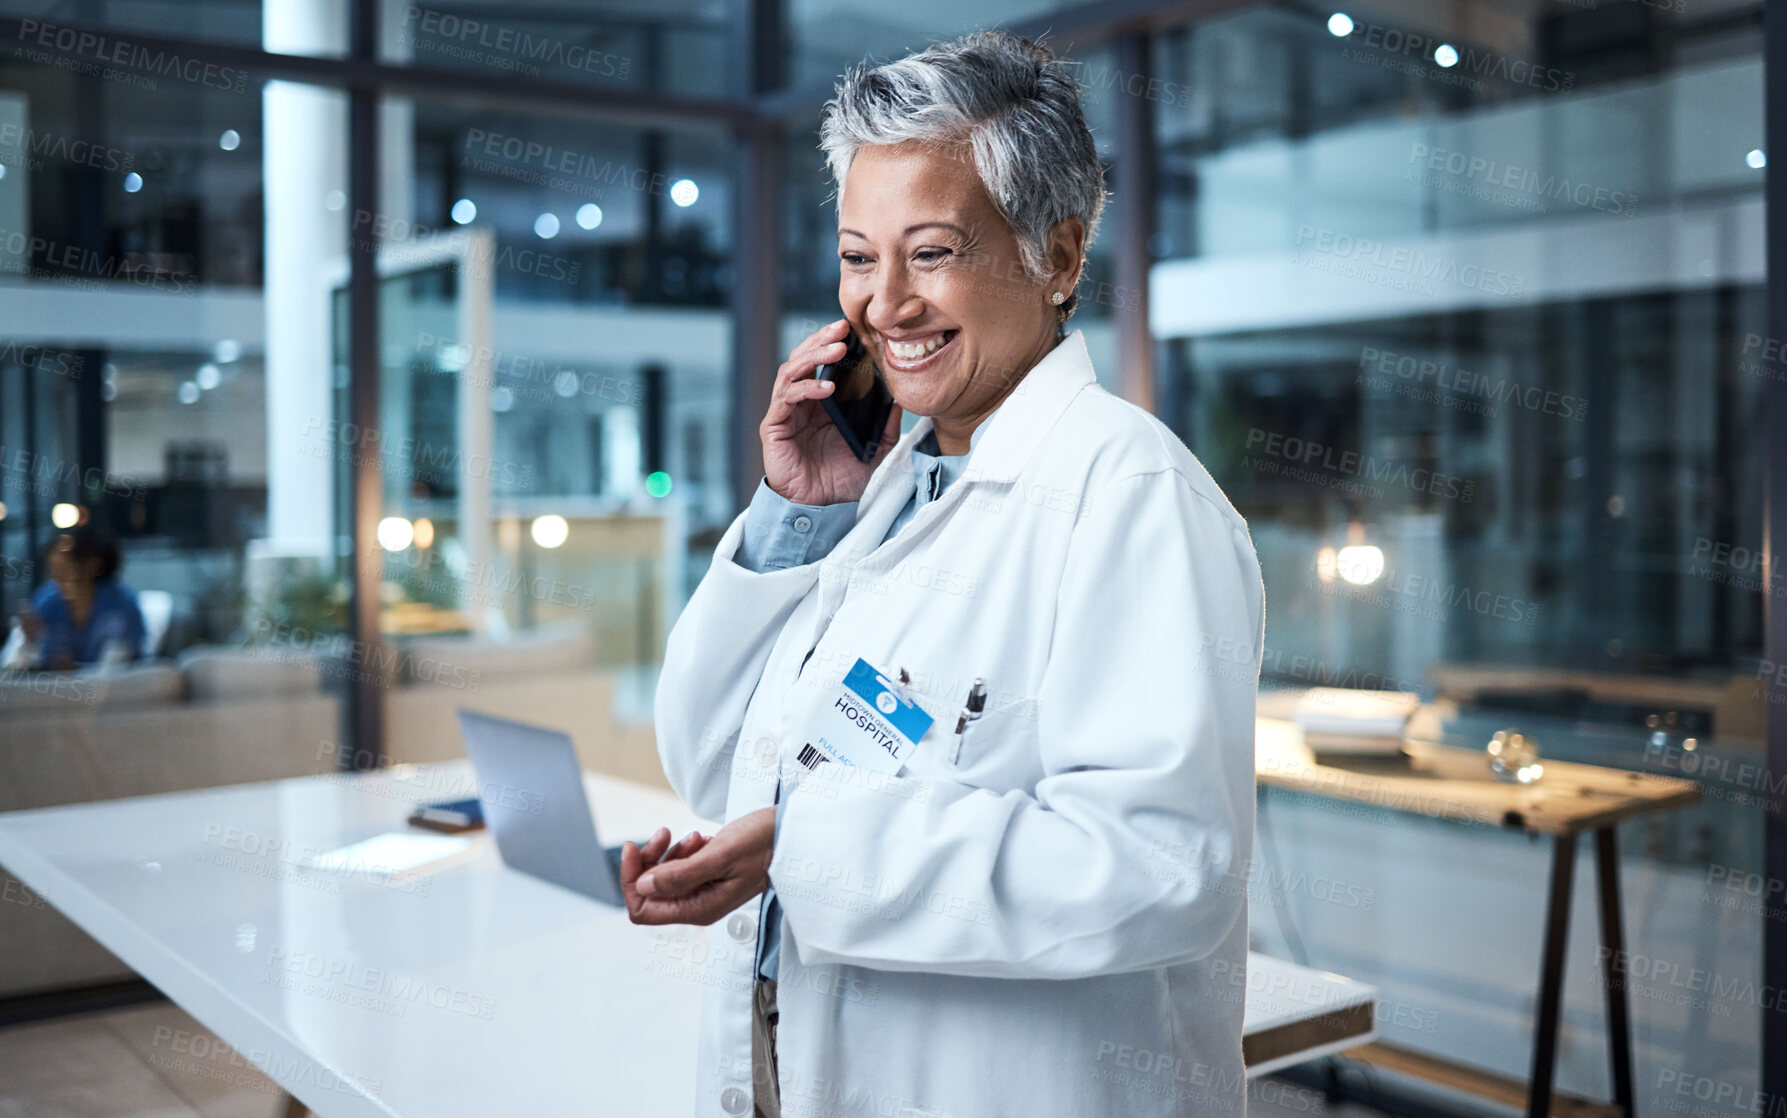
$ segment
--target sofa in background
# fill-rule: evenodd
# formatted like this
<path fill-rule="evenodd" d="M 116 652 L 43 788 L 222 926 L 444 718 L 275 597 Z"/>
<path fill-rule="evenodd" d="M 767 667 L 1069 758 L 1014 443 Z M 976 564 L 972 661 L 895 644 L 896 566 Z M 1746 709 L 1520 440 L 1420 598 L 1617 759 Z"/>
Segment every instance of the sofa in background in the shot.
<path fill-rule="evenodd" d="M 506 641 L 455 636 L 411 640 L 394 665 L 396 680 L 386 691 L 386 749 L 389 761 L 423 763 L 464 757 L 456 711 L 461 708 L 563 730 L 571 735 L 583 768 L 667 789 L 650 724 L 624 725 L 614 717 L 615 671 L 593 667 L 596 648 L 587 628 L 568 623 L 521 633 Z"/>

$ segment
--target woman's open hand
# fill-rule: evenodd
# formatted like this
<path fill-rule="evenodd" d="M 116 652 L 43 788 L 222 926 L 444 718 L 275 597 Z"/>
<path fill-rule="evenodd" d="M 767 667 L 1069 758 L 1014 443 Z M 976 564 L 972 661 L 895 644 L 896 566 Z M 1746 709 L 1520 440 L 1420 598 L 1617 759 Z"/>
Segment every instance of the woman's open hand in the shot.
<path fill-rule="evenodd" d="M 669 849 L 669 831 L 661 828 L 643 848 L 624 843 L 619 881 L 632 922 L 639 924 L 711 924 L 762 892 L 769 885 L 768 870 L 773 852 L 775 808 L 755 810 L 727 824 L 709 838 L 696 833 Z"/>
<path fill-rule="evenodd" d="M 837 389 L 834 383 L 813 376 L 819 365 L 840 360 L 845 353 L 850 324 L 841 318 L 820 329 L 798 344 L 778 370 L 769 406 L 760 427 L 766 482 L 780 496 L 799 504 L 825 505 L 859 500 L 874 469 L 898 438 L 902 409 L 896 404 L 892 409 L 875 458 L 868 462 L 858 460 L 819 402 Z"/>

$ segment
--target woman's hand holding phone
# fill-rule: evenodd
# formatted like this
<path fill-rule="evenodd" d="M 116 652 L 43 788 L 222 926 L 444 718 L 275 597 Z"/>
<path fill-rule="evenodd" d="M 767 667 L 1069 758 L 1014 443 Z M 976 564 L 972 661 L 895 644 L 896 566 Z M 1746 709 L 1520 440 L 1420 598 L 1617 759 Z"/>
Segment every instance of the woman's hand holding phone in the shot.
<path fill-rule="evenodd" d="M 842 359 L 850 331 L 848 320 L 840 318 L 801 341 L 779 368 L 768 409 L 760 428 L 766 480 L 775 493 L 798 504 L 825 505 L 859 500 L 876 466 L 898 438 L 902 409 L 893 406 L 877 454 L 868 462 L 859 461 L 819 401 L 836 391 L 836 384 L 814 378 L 818 366 Z"/>

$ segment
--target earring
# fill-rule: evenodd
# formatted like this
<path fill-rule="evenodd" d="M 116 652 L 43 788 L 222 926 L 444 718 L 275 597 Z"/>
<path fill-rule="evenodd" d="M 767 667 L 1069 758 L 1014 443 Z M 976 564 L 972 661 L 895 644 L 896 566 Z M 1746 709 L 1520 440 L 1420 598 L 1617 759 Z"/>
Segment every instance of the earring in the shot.
<path fill-rule="evenodd" d="M 1063 292 L 1057 291 L 1051 294 L 1050 299 L 1051 304 L 1057 306 L 1061 305 L 1066 300 L 1066 296 Z"/>

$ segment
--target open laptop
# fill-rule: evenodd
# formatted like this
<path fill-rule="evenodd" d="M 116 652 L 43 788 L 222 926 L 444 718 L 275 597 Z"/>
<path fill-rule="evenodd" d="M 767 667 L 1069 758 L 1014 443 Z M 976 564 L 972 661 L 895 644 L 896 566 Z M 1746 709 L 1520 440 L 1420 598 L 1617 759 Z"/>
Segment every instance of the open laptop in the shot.
<path fill-rule="evenodd" d="M 621 848 L 601 846 L 571 737 L 561 732 L 460 709 L 458 714 L 466 751 L 474 767 L 482 813 L 506 865 L 602 902 L 625 907 L 619 881 Z"/>

